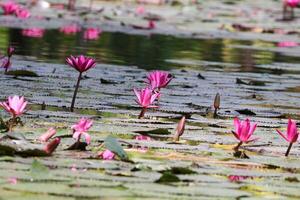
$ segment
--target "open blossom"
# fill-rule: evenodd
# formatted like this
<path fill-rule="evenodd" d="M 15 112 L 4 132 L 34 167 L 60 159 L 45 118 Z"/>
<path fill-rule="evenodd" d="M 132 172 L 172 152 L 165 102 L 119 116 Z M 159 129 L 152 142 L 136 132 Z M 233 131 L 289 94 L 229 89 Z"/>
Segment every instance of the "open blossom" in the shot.
<path fill-rule="evenodd" d="M 78 141 L 80 141 L 81 136 L 85 137 L 85 140 L 87 144 L 90 144 L 91 138 L 89 134 L 87 132 L 91 127 L 93 125 L 93 121 L 89 119 L 85 118 L 81 118 L 79 122 L 71 127 L 73 130 L 73 138 L 77 140 Z"/>
<path fill-rule="evenodd" d="M 48 132 L 46 132 L 40 136 L 38 140 L 42 142 L 46 142 L 52 137 L 56 134 L 56 130 L 54 128 L 50 128 L 46 131 Z"/>
<path fill-rule="evenodd" d="M 234 120 L 235 132 L 233 132 L 235 137 L 242 142 L 243 142 L 247 143 L 252 141 L 256 139 L 254 139 L 250 140 L 250 138 L 254 132 L 256 128 L 257 124 L 256 123 L 254 124 L 250 123 L 250 121 L 249 119 L 245 119 L 247 120 L 241 122 L 238 118 L 235 118 Z"/>
<path fill-rule="evenodd" d="M 77 24 L 69 24 L 71 25 L 67 25 L 60 28 L 60 32 L 61 32 L 67 35 L 71 35 L 75 34 L 80 31 L 80 26 L 79 28 Z"/>
<path fill-rule="evenodd" d="M 172 79 L 172 75 L 167 72 L 161 71 L 153 71 L 153 72 L 148 73 L 146 82 L 151 88 L 152 89 L 158 89 L 166 87 Z"/>
<path fill-rule="evenodd" d="M 30 37 L 39 38 L 43 37 L 45 30 L 40 28 L 29 28 L 31 29 L 26 29 L 22 30 L 22 35 L 25 36 Z"/>
<path fill-rule="evenodd" d="M 281 132 L 280 130 L 275 130 L 288 142 L 293 143 L 297 141 L 299 134 L 297 131 L 297 129 L 296 122 L 290 119 L 289 118 L 288 122 L 286 135 Z"/>
<path fill-rule="evenodd" d="M 7 112 L 11 113 L 13 117 L 17 117 L 23 114 L 25 110 L 27 103 L 27 101 L 25 101 L 24 97 L 14 96 L 9 96 L 8 99 L 8 101 L 4 102 L 0 102 L 0 107 L 4 108 Z"/>
<path fill-rule="evenodd" d="M 15 13 L 18 18 L 22 19 L 26 19 L 30 17 L 30 13 L 27 9 L 23 8 L 18 8 L 20 9 L 17 9 Z"/>
<path fill-rule="evenodd" d="M 116 155 L 112 152 L 110 150 L 106 149 L 106 150 L 100 153 L 99 156 L 104 160 L 114 160 L 114 159 Z"/>
<path fill-rule="evenodd" d="M 19 5 L 16 3 L 12 1 L 8 1 L 6 2 L 1 4 L 2 10 L 3 8 L 4 15 L 9 15 L 13 14 L 19 9 Z"/>
<path fill-rule="evenodd" d="M 95 67 L 96 63 L 96 61 L 92 58 L 87 57 L 82 55 L 76 57 L 71 55 L 71 56 L 66 58 L 66 62 L 72 67 L 81 73 L 86 71 L 90 69 L 91 68 Z"/>
<path fill-rule="evenodd" d="M 289 6 L 292 7 L 297 7 L 297 6 L 300 2 L 300 0 L 284 0 L 284 4 Z"/>
<path fill-rule="evenodd" d="M 84 33 L 84 39 L 89 40 L 96 40 L 98 39 L 101 32 L 101 30 L 97 28 L 87 28 Z"/>
<path fill-rule="evenodd" d="M 135 96 L 136 94 L 137 99 L 135 100 L 137 104 L 144 108 L 156 108 L 157 106 L 152 105 L 156 98 L 159 97 L 160 93 L 158 92 L 153 93 L 153 92 L 154 91 L 149 88 L 145 88 L 140 90 L 134 89 Z"/>

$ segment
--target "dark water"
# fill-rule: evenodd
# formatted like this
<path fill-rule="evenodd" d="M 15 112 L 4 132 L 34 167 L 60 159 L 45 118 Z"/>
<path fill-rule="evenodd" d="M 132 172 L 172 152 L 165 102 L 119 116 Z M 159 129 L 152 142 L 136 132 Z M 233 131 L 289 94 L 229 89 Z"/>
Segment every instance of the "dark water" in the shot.
<path fill-rule="evenodd" d="M 84 54 L 95 58 L 102 63 L 137 66 L 146 69 L 169 69 L 173 67 L 183 67 L 184 65 L 179 65 L 165 60 L 177 60 L 208 61 L 240 64 L 242 68 L 241 71 L 246 67 L 246 71 L 256 71 L 255 64 L 270 64 L 274 62 L 300 63 L 300 58 L 289 56 L 276 52 L 265 50 L 249 49 L 237 48 L 233 46 L 241 45 L 245 46 L 276 47 L 276 44 L 270 42 L 254 41 L 245 41 L 226 39 L 187 39 L 161 35 L 141 36 L 131 35 L 120 33 L 111 33 L 103 32 L 98 40 L 88 41 L 82 39 L 82 33 L 67 36 L 57 30 L 48 30 L 42 38 L 32 38 L 23 36 L 20 29 L 14 29 L 0 28 L 0 47 L 4 52 L 7 45 L 11 44 L 16 47 L 16 54 L 21 55 L 32 56 L 41 61 L 57 63 L 64 63 L 65 57 L 71 55 Z"/>

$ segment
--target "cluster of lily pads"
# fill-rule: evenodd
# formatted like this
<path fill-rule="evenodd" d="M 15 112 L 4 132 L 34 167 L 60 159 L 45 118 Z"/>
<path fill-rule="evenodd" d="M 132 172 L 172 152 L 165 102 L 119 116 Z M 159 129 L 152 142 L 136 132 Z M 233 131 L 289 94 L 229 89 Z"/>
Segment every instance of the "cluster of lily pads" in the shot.
<path fill-rule="evenodd" d="M 145 81 L 146 85 L 143 89 L 133 89 L 134 93 L 136 96 L 136 103 L 141 107 L 141 111 L 138 117 L 140 119 L 144 118 L 147 109 L 155 109 L 159 107 L 159 101 L 162 96 L 161 91 L 170 83 L 173 78 L 173 76 L 166 71 L 153 71 L 148 74 Z M 11 118 L 5 122 L 1 122 L 6 128 L 6 132 L 12 132 L 14 127 L 22 124 L 20 117 L 26 110 L 26 107 L 28 103 L 23 96 L 9 96 L 7 100 L 8 101 L 0 102 L 0 107 L 1 107 L 11 114 Z M 95 59 L 82 55 L 76 56 L 70 56 L 66 58 L 66 63 L 73 68 L 79 73 L 70 108 L 71 113 L 74 110 L 76 98 L 79 88 L 83 73 L 96 66 L 96 62 Z M 235 117 L 234 120 L 234 124 L 235 130 L 231 132 L 239 142 L 233 149 L 238 153 L 240 146 L 244 143 L 248 143 L 256 140 L 259 138 L 253 138 L 252 136 L 256 129 L 257 125 L 256 123 L 251 123 L 249 119 L 242 121 Z M 73 134 L 73 138 L 75 139 L 75 143 L 68 148 L 71 149 L 78 149 L 85 150 L 85 148 L 91 141 L 91 137 L 88 133 L 88 130 L 93 126 L 93 120 L 86 118 L 81 118 L 78 123 L 72 126 Z M 289 144 L 285 156 L 288 156 L 292 146 L 298 139 L 298 135 L 296 122 L 289 118 L 287 128 L 287 133 L 285 134 L 278 130 L 277 131 Z M 175 142 L 179 140 L 180 136 L 184 133 L 186 118 L 184 115 L 179 122 L 174 137 Z M 53 152 L 60 142 L 60 138 L 55 138 L 46 145 L 45 150 L 46 154 L 51 154 Z M 50 128 L 46 133 L 39 137 L 39 141 L 44 142 L 48 142 L 56 133 L 56 129 Z M 116 153 L 107 149 L 98 155 L 104 159 L 114 159 Z M 217 117 L 217 110 L 220 109 L 220 95 L 217 94 L 214 101 L 214 117 Z M 8 47 L 7 51 L 8 57 L 8 61 L 10 64 L 10 59 L 14 51 L 13 47 Z M 138 140 L 148 140 L 151 138 L 147 137 L 137 137 Z M 81 138 L 85 138 L 85 142 L 81 142 Z M 4 67 L 6 72 L 9 67 Z"/>

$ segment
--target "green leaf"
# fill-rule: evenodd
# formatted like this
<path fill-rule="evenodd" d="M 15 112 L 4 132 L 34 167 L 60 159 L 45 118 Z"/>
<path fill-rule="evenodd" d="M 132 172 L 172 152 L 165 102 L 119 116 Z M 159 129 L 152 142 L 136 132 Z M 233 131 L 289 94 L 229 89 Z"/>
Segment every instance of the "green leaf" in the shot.
<path fill-rule="evenodd" d="M 143 134 L 147 134 L 162 135 L 168 135 L 172 133 L 167 129 L 163 128 L 159 128 L 157 129 L 146 131 L 134 131 L 137 133 Z"/>
<path fill-rule="evenodd" d="M 33 177 L 37 178 L 40 177 L 44 177 L 49 175 L 49 171 L 48 167 L 47 167 L 36 159 L 34 159 L 31 165 L 30 172 L 32 176 Z"/>
<path fill-rule="evenodd" d="M 157 180 L 154 182 L 159 183 L 165 183 L 176 182 L 180 182 L 180 180 L 177 176 L 170 172 L 164 172 L 161 177 Z"/>
<path fill-rule="evenodd" d="M 31 77 L 38 77 L 38 75 L 34 72 L 26 70 L 12 70 L 14 71 L 9 71 L 5 73 L 8 75 L 18 76 Z"/>
<path fill-rule="evenodd" d="M 122 160 L 128 160 L 128 156 L 126 152 L 124 151 L 122 147 L 119 143 L 115 138 L 111 136 L 107 136 L 105 140 L 104 139 L 104 144 L 106 148 L 114 153 Z"/>
<path fill-rule="evenodd" d="M 188 168 L 184 167 L 173 167 L 169 170 L 163 171 L 165 172 L 169 172 L 173 174 L 183 175 L 186 174 L 196 174 L 196 172 Z"/>

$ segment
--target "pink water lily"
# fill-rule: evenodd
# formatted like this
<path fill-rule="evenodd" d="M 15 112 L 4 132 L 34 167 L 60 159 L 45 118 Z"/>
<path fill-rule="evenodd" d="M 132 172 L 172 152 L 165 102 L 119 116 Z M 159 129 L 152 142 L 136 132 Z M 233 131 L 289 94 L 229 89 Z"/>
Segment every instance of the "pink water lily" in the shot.
<path fill-rule="evenodd" d="M 277 46 L 280 47 L 296 47 L 300 45 L 296 42 L 290 41 L 284 41 L 286 42 L 281 42 L 277 43 Z"/>
<path fill-rule="evenodd" d="M 71 25 L 67 25 L 60 28 L 60 32 L 61 32 L 67 35 L 73 35 L 80 31 L 80 27 L 76 24 L 69 24 Z"/>
<path fill-rule="evenodd" d="M 68 57 L 67 56 L 66 61 L 68 64 L 79 72 L 82 73 L 96 66 L 96 61 L 92 58 L 87 57 L 82 55 L 76 56 L 72 56 L 72 55 Z"/>
<path fill-rule="evenodd" d="M 4 13 L 4 15 L 9 15 L 13 14 L 19 9 L 19 5 L 13 1 L 8 1 L 6 2 L 1 4 L 1 8 L 3 9 Z"/>
<path fill-rule="evenodd" d="M 155 89 L 160 89 L 165 87 L 169 84 L 172 79 L 172 75 L 167 72 L 156 70 L 158 71 L 153 71 L 148 74 L 147 77 L 146 83 L 149 84 L 150 88 L 154 90 Z"/>
<path fill-rule="evenodd" d="M 136 137 L 135 135 L 135 140 L 147 141 L 151 141 L 152 140 L 151 137 L 144 135 L 137 135 Z"/>
<path fill-rule="evenodd" d="M 281 132 L 280 130 L 276 130 L 286 141 L 290 143 L 290 144 L 286 152 L 285 156 L 288 156 L 291 148 L 293 144 L 293 143 L 297 142 L 299 134 L 297 128 L 296 122 L 293 120 L 289 119 L 288 122 L 286 135 Z"/>
<path fill-rule="evenodd" d="M 42 38 L 44 34 L 45 30 L 40 28 L 29 28 L 31 29 L 26 29 L 22 30 L 22 35 L 28 37 L 38 38 Z"/>
<path fill-rule="evenodd" d="M 107 149 L 106 150 L 100 153 L 99 156 L 100 157 L 104 160 L 114 160 L 116 155 L 111 151 Z"/>
<path fill-rule="evenodd" d="M 237 151 L 241 144 L 243 143 L 247 143 L 251 142 L 255 140 L 257 140 L 257 138 L 255 139 L 251 139 L 251 137 L 253 134 L 255 130 L 257 125 L 256 123 L 252 124 L 249 119 L 245 119 L 247 120 L 241 122 L 237 117 L 233 119 L 235 120 L 234 121 L 235 131 L 233 131 L 234 136 L 241 142 L 235 148 Z"/>
<path fill-rule="evenodd" d="M 17 9 L 15 13 L 17 17 L 21 19 L 25 19 L 29 18 L 31 14 L 30 13 L 27 9 L 23 8 L 18 8 L 20 9 Z"/>
<path fill-rule="evenodd" d="M 297 7 L 300 2 L 300 0 L 284 0 L 284 4 L 294 8 L 295 7 Z"/>
<path fill-rule="evenodd" d="M 87 28 L 84 33 L 84 39 L 89 40 L 97 40 L 99 38 L 102 31 L 100 29 L 96 28 Z"/>
<path fill-rule="evenodd" d="M 142 108 L 142 110 L 139 116 L 139 118 L 145 117 L 144 116 L 145 113 L 147 108 L 155 108 L 159 106 L 156 106 L 152 105 L 156 98 L 158 98 L 160 94 L 159 92 L 154 92 L 149 88 L 145 88 L 140 90 L 134 89 L 135 96 L 136 94 L 137 99 L 135 100 L 137 104 L 139 104 Z"/>
<path fill-rule="evenodd" d="M 80 83 L 82 75 L 82 73 L 96 66 L 96 61 L 92 58 L 87 57 L 82 55 L 75 57 L 71 55 L 71 56 L 66 58 L 66 61 L 68 64 L 79 72 L 79 76 L 78 77 L 77 82 L 73 96 L 71 105 L 70 110 L 72 113 L 74 110 L 75 100 L 76 98 Z"/>
<path fill-rule="evenodd" d="M 42 142 L 46 142 L 56 134 L 56 130 L 55 129 L 51 127 L 51 128 L 48 129 L 47 132 L 46 132 L 40 136 L 38 140 Z"/>
<path fill-rule="evenodd" d="M 91 140 L 91 138 L 89 134 L 87 132 L 92 126 L 93 125 L 93 121 L 89 119 L 85 118 L 81 118 L 79 122 L 71 127 L 73 130 L 73 138 L 77 140 L 79 143 L 81 136 L 85 137 L 85 140 L 87 144 L 90 144 Z"/>
<path fill-rule="evenodd" d="M 13 118 L 17 117 L 21 115 L 25 112 L 26 104 L 27 106 L 27 100 L 26 102 L 23 96 L 19 97 L 20 96 L 9 96 L 7 101 L 5 102 L 0 102 L 0 107 L 4 108 L 7 112 L 12 113 L 10 114 L 14 117 Z"/>

